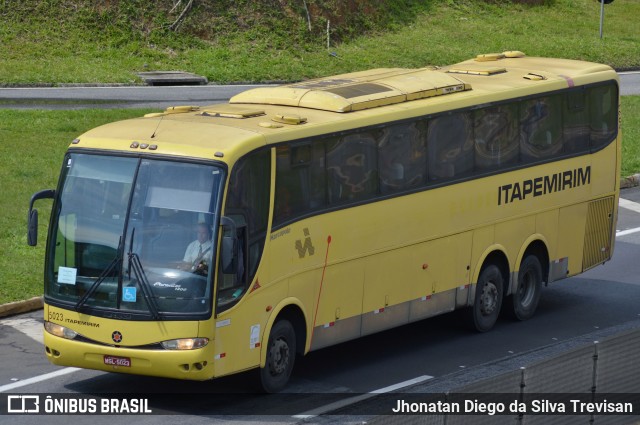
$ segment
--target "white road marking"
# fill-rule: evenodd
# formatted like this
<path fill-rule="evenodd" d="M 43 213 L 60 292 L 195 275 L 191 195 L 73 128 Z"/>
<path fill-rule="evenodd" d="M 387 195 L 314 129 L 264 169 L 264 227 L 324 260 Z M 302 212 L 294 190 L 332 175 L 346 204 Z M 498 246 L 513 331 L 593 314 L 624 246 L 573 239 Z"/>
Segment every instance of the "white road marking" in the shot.
<path fill-rule="evenodd" d="M 623 198 L 619 198 L 619 206 L 628 210 L 640 213 L 640 204 Z M 635 233 L 640 232 L 640 228 L 631 228 L 633 229 L 628 229 L 620 231 L 616 231 L 616 237 L 624 236 Z"/>
<path fill-rule="evenodd" d="M 35 340 L 43 345 L 43 332 L 44 330 L 42 322 L 32 318 L 17 318 L 5 319 L 0 322 L 0 324 L 4 325 L 9 326 L 21 332 Z"/>
<path fill-rule="evenodd" d="M 66 368 L 58 370 L 57 371 L 45 374 L 30 378 L 10 384 L 0 386 L 0 393 L 5 392 L 21 387 L 40 382 L 47 380 L 52 379 L 75 372 L 82 369 L 71 367 L 66 367 Z"/>
<path fill-rule="evenodd" d="M 339 409 L 364 400 L 374 397 L 379 394 L 383 394 L 403 388 L 432 379 L 434 376 L 424 375 L 409 380 L 363 394 L 351 397 L 332 403 L 320 407 L 297 415 L 294 415 L 293 418 L 300 419 L 307 419 L 315 417 L 337 409 Z"/>
<path fill-rule="evenodd" d="M 640 232 L 640 228 L 631 228 L 633 229 L 629 229 L 622 231 L 617 231 L 616 234 L 616 238 L 618 237 L 625 236 L 631 234 Z"/>
<path fill-rule="evenodd" d="M 632 211 L 640 213 L 640 204 L 620 197 L 619 202 L 619 206 Z"/>
<path fill-rule="evenodd" d="M 17 318 L 3 319 L 0 324 L 9 326 L 21 332 L 42 344 L 43 344 L 43 333 L 44 331 L 42 322 L 32 318 Z M 7 385 L 0 386 L 0 393 L 9 391 L 21 387 L 55 378 L 81 370 L 80 368 L 67 367 L 53 372 L 18 381 Z"/>

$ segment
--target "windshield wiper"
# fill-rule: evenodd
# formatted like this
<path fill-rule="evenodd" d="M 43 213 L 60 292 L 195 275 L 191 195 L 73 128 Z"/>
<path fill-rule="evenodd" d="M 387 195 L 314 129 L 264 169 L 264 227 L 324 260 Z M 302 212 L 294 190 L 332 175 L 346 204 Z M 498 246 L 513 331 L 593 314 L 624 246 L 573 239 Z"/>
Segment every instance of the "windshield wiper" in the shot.
<path fill-rule="evenodd" d="M 149 283 L 138 255 L 132 251 L 135 232 L 135 227 L 132 231 L 130 241 L 130 247 L 128 255 L 129 262 L 128 266 L 129 280 L 132 268 L 136 278 L 139 283 L 143 295 L 153 319 L 158 320 L 160 319 L 159 309 L 152 294 L 150 285 Z"/>
<path fill-rule="evenodd" d="M 113 259 L 87 291 L 76 304 L 74 308 L 78 312 L 82 307 L 95 292 L 102 282 L 110 275 L 113 270 L 117 265 L 122 258 L 121 254 L 123 249 L 122 244 L 122 236 L 120 236 L 117 250 L 116 255 Z"/>

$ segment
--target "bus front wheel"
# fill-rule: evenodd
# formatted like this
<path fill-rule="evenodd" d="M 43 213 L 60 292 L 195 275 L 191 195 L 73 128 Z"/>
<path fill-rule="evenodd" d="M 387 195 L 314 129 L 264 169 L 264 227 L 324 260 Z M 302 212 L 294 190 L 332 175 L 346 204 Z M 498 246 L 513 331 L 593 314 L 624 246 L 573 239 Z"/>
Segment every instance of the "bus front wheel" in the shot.
<path fill-rule="evenodd" d="M 267 354 L 265 367 L 260 369 L 260 377 L 263 390 L 268 393 L 274 393 L 283 389 L 286 385 L 292 372 L 296 353 L 296 343 L 295 332 L 290 322 L 286 320 L 279 320 L 272 328 L 267 347 Z"/>
<path fill-rule="evenodd" d="M 518 285 L 515 292 L 510 296 L 512 308 L 510 312 L 512 317 L 521 321 L 529 319 L 533 316 L 539 303 L 542 287 L 542 267 L 537 257 L 533 255 L 528 255 L 522 261 L 518 275 Z"/>
<path fill-rule="evenodd" d="M 494 264 L 490 264 L 481 271 L 476 287 L 475 300 L 470 312 L 471 320 L 471 324 L 474 329 L 481 332 L 485 332 L 490 330 L 496 322 L 500 312 L 504 290 L 503 278 L 500 268 Z"/>

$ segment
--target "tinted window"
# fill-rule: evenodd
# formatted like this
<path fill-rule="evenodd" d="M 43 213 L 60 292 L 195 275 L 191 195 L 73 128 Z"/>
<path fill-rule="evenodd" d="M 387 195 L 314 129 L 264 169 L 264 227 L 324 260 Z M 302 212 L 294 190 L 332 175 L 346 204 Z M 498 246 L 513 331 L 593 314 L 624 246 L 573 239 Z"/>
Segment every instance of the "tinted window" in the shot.
<path fill-rule="evenodd" d="M 355 203 L 382 195 L 406 192 L 426 186 L 431 182 L 439 183 L 485 175 L 492 171 L 562 158 L 601 148 L 612 141 L 617 132 L 617 85 L 609 84 L 590 88 L 578 87 L 557 94 L 514 100 L 469 111 L 458 111 L 402 123 L 388 123 L 380 129 L 361 129 L 344 136 L 327 137 L 313 141 L 294 142 L 276 147 L 277 162 L 274 222 L 276 225 L 329 206 Z"/>
<path fill-rule="evenodd" d="M 239 228 L 238 235 L 240 239 L 241 250 L 239 258 L 241 263 L 245 263 L 249 269 L 238 270 L 239 283 L 251 282 L 257 269 L 264 245 L 268 223 L 271 179 L 270 170 L 270 150 L 255 152 L 240 160 L 234 167 L 230 177 L 225 215 L 231 217 Z"/>
<path fill-rule="evenodd" d="M 602 86 L 589 89 L 588 99 L 590 112 L 591 132 L 591 145 L 592 151 L 598 150 L 608 144 L 616 136 L 618 122 L 617 115 L 618 111 L 616 86 L 612 84 Z"/>
<path fill-rule="evenodd" d="M 517 162 L 519 155 L 519 140 L 518 111 L 517 104 L 507 104 L 499 106 L 484 108 L 474 112 L 475 161 L 476 170 L 488 170 L 500 168 Z"/>
<path fill-rule="evenodd" d="M 472 171 L 474 166 L 473 135 L 472 121 L 470 111 L 441 116 L 431 119 L 428 124 L 427 141 L 429 160 L 429 179 L 436 180 L 458 177 Z"/>
<path fill-rule="evenodd" d="M 380 188 L 382 194 L 397 192 L 421 186 L 427 181 L 426 120 L 417 122 L 394 125 L 387 127 L 381 134 L 378 145 Z"/>
<path fill-rule="evenodd" d="M 255 235 L 266 231 L 268 220 L 270 184 L 270 151 L 264 151 L 251 154 L 238 162 L 233 169 L 229 185 L 226 209 L 228 215 L 240 214 L 246 217 L 249 227 L 250 235 Z"/>
<path fill-rule="evenodd" d="M 352 134 L 329 142 L 326 146 L 327 169 L 329 204 L 335 204 L 364 200 L 377 195 L 378 182 L 377 169 L 377 144 L 374 132 Z"/>
<path fill-rule="evenodd" d="M 562 115 L 563 123 L 564 152 L 570 154 L 584 152 L 588 151 L 589 147 L 590 134 L 589 113 L 586 103 L 586 92 L 584 88 L 579 88 L 566 93 L 563 99 Z"/>
<path fill-rule="evenodd" d="M 324 145 L 323 141 L 317 141 L 288 145 L 284 145 L 276 147 L 276 185 L 274 223 L 278 224 L 305 213 L 326 206 L 326 175 Z"/>
<path fill-rule="evenodd" d="M 525 162 L 533 162 L 550 158 L 557 155 L 562 152 L 562 122 L 561 103 L 562 97 L 558 95 L 551 96 L 523 101 L 520 108 L 521 116 L 521 159 Z"/>

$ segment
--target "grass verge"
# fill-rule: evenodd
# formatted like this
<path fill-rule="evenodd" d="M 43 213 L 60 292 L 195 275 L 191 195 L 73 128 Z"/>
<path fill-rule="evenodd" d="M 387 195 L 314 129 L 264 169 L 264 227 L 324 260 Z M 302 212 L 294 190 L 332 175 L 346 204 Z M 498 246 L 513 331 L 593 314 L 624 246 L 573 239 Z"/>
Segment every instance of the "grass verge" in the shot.
<path fill-rule="evenodd" d="M 38 190 L 55 188 L 64 154 L 71 140 L 88 129 L 104 123 L 144 114 L 143 110 L 66 110 L 62 111 L 22 110 L 0 110 L 0 156 L 3 160 L 3 165 L 0 169 L 0 179 L 4 201 L 0 216 L 0 296 L 0 304 L 29 298 L 42 294 L 43 277 L 44 243 L 46 238 L 51 205 L 51 201 L 39 201 L 37 207 L 40 213 L 39 222 L 39 245 L 33 248 L 26 245 L 26 223 L 30 196 Z"/>
<path fill-rule="evenodd" d="M 150 110 L 119 110 L 102 109 L 98 110 L 0 110 L 0 156 L 4 162 L 0 170 L 4 203 L 0 217 L 0 304 L 42 295 L 43 275 L 44 241 L 47 233 L 51 201 L 40 201 L 37 206 L 40 212 L 40 243 L 35 249 L 26 245 L 26 220 L 30 195 L 41 189 L 55 188 L 63 156 L 71 140 L 85 131 L 104 123 L 142 115 Z M 623 145 L 622 176 L 640 172 L 640 96 L 622 97 L 622 123 Z"/>
<path fill-rule="evenodd" d="M 50 0 L 46 1 L 0 2 L 0 58 L 0 84 L 125 83 L 139 82 L 136 72 L 155 70 L 180 70 L 194 72 L 218 83 L 241 82 L 290 81 L 378 67 L 416 67 L 451 64 L 483 53 L 520 50 L 532 56 L 564 57 L 606 63 L 618 69 L 640 67 L 640 34 L 637 30 L 640 2 L 636 0 L 617 0 L 606 7 L 604 37 L 599 37 L 600 5 L 592 0 L 548 0 L 537 6 L 500 1 L 464 0 L 388 0 L 384 16 L 353 13 L 342 20 L 328 22 L 321 12 L 311 10 L 308 22 L 298 2 L 290 2 L 288 6 L 266 7 L 264 2 L 237 1 L 201 2 L 176 33 L 167 29 L 172 17 L 161 12 L 168 2 L 102 2 Z M 329 38 L 325 28 L 329 22 Z"/>

